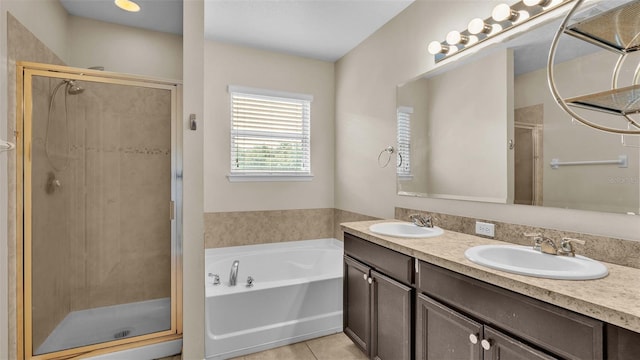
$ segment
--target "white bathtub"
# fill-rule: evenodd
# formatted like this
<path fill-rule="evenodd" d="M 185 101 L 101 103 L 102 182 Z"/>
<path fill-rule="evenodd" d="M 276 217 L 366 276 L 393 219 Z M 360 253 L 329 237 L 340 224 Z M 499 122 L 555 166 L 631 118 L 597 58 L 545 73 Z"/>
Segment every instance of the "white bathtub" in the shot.
<path fill-rule="evenodd" d="M 212 249 L 206 249 L 205 268 L 207 274 L 219 274 L 221 285 L 213 285 L 212 277 L 206 276 L 206 359 L 226 359 L 342 331 L 342 301 L 343 251 L 342 242 L 335 239 L 321 239 Z M 234 260 L 239 260 L 239 266 L 236 286 L 229 286 L 230 269 Z M 253 287 L 246 287 L 247 276 L 254 278 Z"/>

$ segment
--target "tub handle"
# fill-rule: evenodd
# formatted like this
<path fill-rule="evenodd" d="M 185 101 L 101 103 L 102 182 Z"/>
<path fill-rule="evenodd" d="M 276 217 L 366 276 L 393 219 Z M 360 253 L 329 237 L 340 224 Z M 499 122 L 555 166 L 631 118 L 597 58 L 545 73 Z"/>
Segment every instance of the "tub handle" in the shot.
<path fill-rule="evenodd" d="M 367 281 L 368 281 L 369 284 L 372 284 L 372 279 L 370 276 Z"/>
<path fill-rule="evenodd" d="M 368 279 L 368 275 L 366 274 L 367 273 L 363 274 L 363 279 L 366 281 Z"/>
<path fill-rule="evenodd" d="M 208 273 L 208 277 L 213 280 L 211 281 L 212 285 L 220 285 L 220 280 L 219 275 L 211 273 Z"/>
<path fill-rule="evenodd" d="M 253 287 L 254 279 L 250 276 L 248 276 L 247 279 L 246 287 L 251 288 L 249 287 Z"/>

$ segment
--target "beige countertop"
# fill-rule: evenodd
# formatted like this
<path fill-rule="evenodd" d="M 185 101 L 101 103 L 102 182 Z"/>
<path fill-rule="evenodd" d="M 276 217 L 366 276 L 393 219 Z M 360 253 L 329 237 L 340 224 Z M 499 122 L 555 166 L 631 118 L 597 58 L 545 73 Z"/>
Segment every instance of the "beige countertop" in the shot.
<path fill-rule="evenodd" d="M 640 333 L 640 269 L 605 263 L 609 271 L 609 275 L 601 279 L 580 281 L 547 279 L 518 275 L 492 269 L 475 264 L 465 258 L 464 253 L 467 248 L 479 245 L 492 244 L 510 244 L 504 242 L 445 230 L 444 234 L 435 238 L 415 239 L 400 238 L 373 234 L 367 229 L 374 223 L 399 221 L 397 220 L 346 222 L 340 225 L 344 231 L 369 241 L 427 262 L 506 289 L 538 299 L 630 330 Z"/>

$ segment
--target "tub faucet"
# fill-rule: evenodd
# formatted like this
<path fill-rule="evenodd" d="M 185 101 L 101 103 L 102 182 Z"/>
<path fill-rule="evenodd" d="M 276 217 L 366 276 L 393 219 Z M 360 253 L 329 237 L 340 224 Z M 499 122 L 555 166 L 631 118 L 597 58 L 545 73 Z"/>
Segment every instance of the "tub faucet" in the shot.
<path fill-rule="evenodd" d="M 232 265 L 231 268 L 229 280 L 229 285 L 232 286 L 236 286 L 238 269 L 239 265 L 239 261 L 237 260 L 235 260 Z"/>

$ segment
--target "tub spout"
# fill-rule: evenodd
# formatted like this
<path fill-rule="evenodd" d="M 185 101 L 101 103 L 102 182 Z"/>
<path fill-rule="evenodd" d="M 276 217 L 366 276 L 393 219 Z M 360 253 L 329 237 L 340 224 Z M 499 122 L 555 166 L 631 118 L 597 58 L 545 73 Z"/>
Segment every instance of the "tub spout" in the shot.
<path fill-rule="evenodd" d="M 239 265 L 239 261 L 237 260 L 235 260 L 232 265 L 231 268 L 229 280 L 229 285 L 232 286 L 236 286 L 238 269 Z"/>

